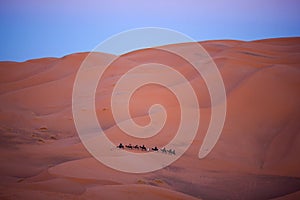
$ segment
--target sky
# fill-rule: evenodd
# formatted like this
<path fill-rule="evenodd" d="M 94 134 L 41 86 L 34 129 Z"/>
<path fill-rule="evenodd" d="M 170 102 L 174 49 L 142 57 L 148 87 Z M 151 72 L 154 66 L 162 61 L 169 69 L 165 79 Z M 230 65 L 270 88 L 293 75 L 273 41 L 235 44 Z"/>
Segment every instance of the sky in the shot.
<path fill-rule="evenodd" d="M 72 53 L 90 51 L 103 41 L 120 32 L 136 28 L 149 27 L 159 27 L 171 29 L 181 32 L 198 41 L 221 39 L 254 40 L 267 38 L 300 36 L 300 1 L 296 0 L 150 0 L 70 0 L 0 0 L 0 26 L 1 34 L 0 61 L 23 61 L 36 58 L 47 57 L 61 57 Z"/>

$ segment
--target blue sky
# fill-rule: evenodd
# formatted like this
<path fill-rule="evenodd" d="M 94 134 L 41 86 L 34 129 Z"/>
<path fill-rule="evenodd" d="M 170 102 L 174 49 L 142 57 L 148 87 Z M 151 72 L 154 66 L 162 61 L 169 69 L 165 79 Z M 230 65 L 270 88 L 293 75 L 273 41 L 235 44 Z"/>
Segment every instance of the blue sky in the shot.
<path fill-rule="evenodd" d="M 59 57 L 76 52 L 90 51 L 101 42 L 113 35 L 129 29 L 145 27 L 160 27 L 172 29 L 183 33 L 198 41 L 220 39 L 228 39 L 251 40 L 266 38 L 300 36 L 300 17 L 299 13 L 300 1 L 296 0 L 184 0 L 154 0 L 150 1 L 136 0 L 111 0 L 107 1 L 95 0 L 46 0 L 42 1 L 34 0 L 0 0 L 1 47 L 0 52 L 0 60 L 22 61 L 35 58 L 46 57 Z"/>

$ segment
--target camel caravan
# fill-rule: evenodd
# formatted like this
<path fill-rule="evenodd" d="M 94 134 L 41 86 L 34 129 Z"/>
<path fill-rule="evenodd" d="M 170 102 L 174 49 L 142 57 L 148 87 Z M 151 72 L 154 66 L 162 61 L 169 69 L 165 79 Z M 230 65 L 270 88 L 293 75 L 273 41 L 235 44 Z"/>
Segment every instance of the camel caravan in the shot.
<path fill-rule="evenodd" d="M 156 152 L 160 152 L 168 154 L 175 155 L 175 149 L 166 149 L 165 147 L 161 149 L 160 149 L 156 146 L 152 148 L 148 148 L 144 145 L 140 146 L 138 145 L 134 145 L 134 146 L 130 144 L 129 145 L 125 145 L 125 146 L 121 143 L 116 147 L 119 149 L 125 149 L 125 148 L 129 150 L 138 150 L 151 152 L 150 151 Z"/>

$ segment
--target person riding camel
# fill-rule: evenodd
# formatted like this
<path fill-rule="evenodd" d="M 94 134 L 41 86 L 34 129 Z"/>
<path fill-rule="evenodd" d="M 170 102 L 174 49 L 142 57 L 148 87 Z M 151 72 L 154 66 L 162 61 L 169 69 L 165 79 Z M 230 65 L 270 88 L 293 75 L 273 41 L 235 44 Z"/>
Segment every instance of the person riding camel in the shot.
<path fill-rule="evenodd" d="M 166 153 L 167 153 L 167 151 L 165 147 L 161 149 L 161 152 Z"/>
<path fill-rule="evenodd" d="M 144 144 L 141 146 L 140 147 L 142 151 L 147 151 L 147 149 Z"/>
<path fill-rule="evenodd" d="M 124 146 L 121 142 L 117 147 L 117 148 L 124 149 Z"/>
<path fill-rule="evenodd" d="M 126 148 L 133 149 L 133 147 L 130 143 L 129 145 L 125 145 Z"/>
<path fill-rule="evenodd" d="M 155 147 L 151 149 L 154 151 L 158 151 L 159 150 L 156 145 Z"/>

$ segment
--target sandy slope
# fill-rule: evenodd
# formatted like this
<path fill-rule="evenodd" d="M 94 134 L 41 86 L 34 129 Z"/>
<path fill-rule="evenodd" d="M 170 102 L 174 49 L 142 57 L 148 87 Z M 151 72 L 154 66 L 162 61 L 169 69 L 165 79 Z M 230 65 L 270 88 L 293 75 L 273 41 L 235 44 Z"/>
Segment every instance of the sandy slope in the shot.
<path fill-rule="evenodd" d="M 135 143 L 163 146 L 173 137 L 172 133 L 177 130 L 180 113 L 177 99 L 165 88 L 155 85 L 144 86 L 136 92 L 130 102 L 131 113 L 137 124 L 144 125 L 150 121 L 147 115 L 149 107 L 155 103 L 160 103 L 165 106 L 169 117 L 164 128 L 158 135 L 144 140 L 132 138 L 122 133 L 113 120 L 110 105 L 110 94 L 120 76 L 134 66 L 149 62 L 157 62 L 171 66 L 185 76 L 191 83 L 199 100 L 201 119 L 198 133 L 193 144 L 181 158 L 171 165 L 161 170 L 145 174 L 131 174 L 118 172 L 103 165 L 96 160 L 85 150 L 78 137 L 75 129 L 71 111 L 72 88 L 77 70 L 88 53 L 75 54 L 59 58 L 46 58 L 28 61 L 23 63 L 7 62 L 0 62 L 0 155 L 0 195 L 1 199 L 32 199 L 33 197 L 41 199 L 114 199 L 124 197 L 132 199 L 193 199 L 197 198 L 210 199 L 298 199 L 300 187 L 300 137 L 299 133 L 300 103 L 300 38 L 282 38 L 248 42 L 238 41 L 207 41 L 201 43 L 213 58 L 219 68 L 225 84 L 227 97 L 227 116 L 221 137 L 214 149 L 205 159 L 199 160 L 197 155 L 207 129 L 210 117 L 210 98 L 204 81 L 186 61 L 169 53 L 154 49 L 139 50 L 122 56 L 107 70 L 98 87 L 96 98 L 96 105 L 99 122 L 106 129 L 105 134 L 114 142 Z M 173 48 L 184 49 L 188 44 L 176 44 Z M 114 57 L 113 55 L 99 54 L 100 58 Z"/>

